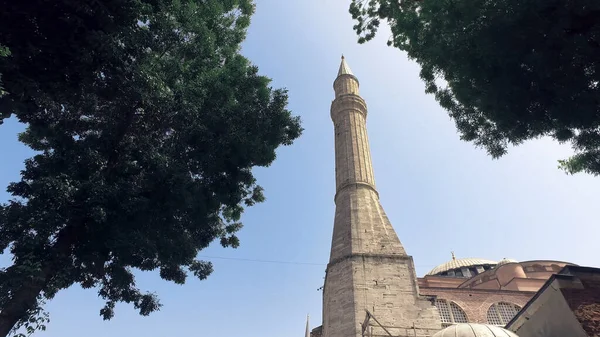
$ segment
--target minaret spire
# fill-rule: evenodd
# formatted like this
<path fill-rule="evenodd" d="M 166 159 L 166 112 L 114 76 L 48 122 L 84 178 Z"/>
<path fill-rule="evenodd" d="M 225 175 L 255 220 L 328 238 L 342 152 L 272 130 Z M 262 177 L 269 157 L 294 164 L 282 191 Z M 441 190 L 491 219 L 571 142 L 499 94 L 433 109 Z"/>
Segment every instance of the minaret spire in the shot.
<path fill-rule="evenodd" d="M 341 62 L 338 73 L 338 76 L 346 74 L 350 75 L 354 75 L 353 74 L 350 68 L 345 60 L 345 58 L 342 53 L 341 60 Z"/>
<path fill-rule="evenodd" d="M 305 337 L 310 337 L 309 322 L 309 316 L 307 313 L 306 326 L 305 333 Z"/>
<path fill-rule="evenodd" d="M 367 254 L 377 253 L 389 255 L 407 255 L 385 213 L 379 201 L 379 197 L 376 187 L 366 126 L 367 110 L 366 102 L 359 94 L 359 82 L 348 66 L 345 58 L 342 56 L 339 73 L 334 82 L 335 99 L 331 106 L 331 117 L 333 121 L 335 130 L 336 210 L 333 239 L 330 261 L 359 253 Z"/>
<path fill-rule="evenodd" d="M 376 187 L 366 126 L 367 110 L 366 102 L 359 94 L 359 83 L 343 56 L 334 84 L 335 98 L 331 105 L 331 117 L 334 125 L 335 143 L 335 165 L 336 191 L 334 199 L 336 205 L 330 258 L 323 290 L 323 337 L 361 337 L 366 310 L 376 316 L 378 321 L 395 336 L 412 336 L 416 332 L 420 336 L 430 335 L 441 328 L 438 312 L 430 301 L 419 297 L 415 271 L 411 256 L 407 255 L 380 203 Z M 376 326 L 375 335 L 386 335 Z M 415 326 L 417 330 L 410 332 L 405 328 Z"/>

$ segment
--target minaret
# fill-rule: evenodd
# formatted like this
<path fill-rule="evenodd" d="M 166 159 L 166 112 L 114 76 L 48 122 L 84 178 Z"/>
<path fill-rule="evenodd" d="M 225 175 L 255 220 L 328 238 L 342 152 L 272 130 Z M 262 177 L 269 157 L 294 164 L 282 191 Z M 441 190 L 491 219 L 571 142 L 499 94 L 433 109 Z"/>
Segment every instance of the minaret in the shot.
<path fill-rule="evenodd" d="M 310 336 L 309 323 L 309 315 L 307 315 L 306 324 L 305 333 L 305 337 L 312 337 Z"/>
<path fill-rule="evenodd" d="M 366 127 L 367 109 L 366 103 L 359 95 L 359 83 L 343 57 L 334 85 L 335 97 L 331 106 L 331 117 L 334 123 L 335 143 L 336 207 L 330 259 L 327 268 L 323 296 L 323 337 L 362 337 L 362 324 L 365 319 L 367 310 L 395 336 L 427 336 L 440 329 L 441 325 L 437 311 L 431 300 L 419 296 L 416 275 L 412 259 L 405 251 L 381 205 L 376 188 Z M 388 335 L 372 319 L 374 337 Z"/>

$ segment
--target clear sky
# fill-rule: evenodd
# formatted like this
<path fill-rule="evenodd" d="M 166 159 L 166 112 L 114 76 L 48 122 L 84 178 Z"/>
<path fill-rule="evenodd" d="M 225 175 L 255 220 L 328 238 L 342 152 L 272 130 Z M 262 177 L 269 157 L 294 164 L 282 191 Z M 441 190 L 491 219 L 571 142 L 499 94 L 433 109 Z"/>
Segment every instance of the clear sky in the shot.
<path fill-rule="evenodd" d="M 600 179 L 585 175 L 568 176 L 557 169 L 557 160 L 570 156 L 570 149 L 545 139 L 534 141 L 513 149 L 501 160 L 493 160 L 471 144 L 460 141 L 453 123 L 432 97 L 425 94 L 417 65 L 398 50 L 385 46 L 390 31 L 382 30 L 378 39 L 364 45 L 357 45 L 347 0 L 260 0 L 242 53 L 259 66 L 260 72 L 273 78 L 273 86 L 289 88 L 291 110 L 302 117 L 305 134 L 292 146 L 279 149 L 277 161 L 270 167 L 255 170 L 260 183 L 266 190 L 267 201 L 246 211 L 243 218 L 245 226 L 240 234 L 241 246 L 235 250 L 214 246 L 200 253 L 214 262 L 215 272 L 205 281 L 190 279 L 186 285 L 180 286 L 162 281 L 156 273 L 137 274 L 140 288 L 159 293 L 164 308 L 148 317 L 141 317 L 128 305 L 117 306 L 116 317 L 108 322 L 103 322 L 98 313 L 103 304 L 95 292 L 74 287 L 58 294 L 48 306 L 51 316 L 49 330 L 35 335 L 43 337 L 74 337 L 143 336 L 147 337 L 210 336 L 280 337 L 302 336 L 307 312 L 311 314 L 311 328 L 321 322 L 321 288 L 329 252 L 334 212 L 334 176 L 333 127 L 329 114 L 333 93 L 332 85 L 343 53 L 361 85 L 361 93 L 369 106 L 368 129 L 377 184 L 382 203 L 408 253 L 413 256 L 419 276 L 451 258 L 451 250 L 459 257 L 478 257 L 498 260 L 505 257 L 519 260 L 554 259 L 590 266 L 600 266 L 597 246 Z M 16 180 L 29 151 L 16 141 L 16 134 L 23 128 L 12 120 L 0 126 L 0 143 L 3 147 L 0 168 L 0 186 Z M 8 256 L 0 256 L 0 265 L 8 263 Z M 9 198 L 2 188 L 0 202 Z"/>

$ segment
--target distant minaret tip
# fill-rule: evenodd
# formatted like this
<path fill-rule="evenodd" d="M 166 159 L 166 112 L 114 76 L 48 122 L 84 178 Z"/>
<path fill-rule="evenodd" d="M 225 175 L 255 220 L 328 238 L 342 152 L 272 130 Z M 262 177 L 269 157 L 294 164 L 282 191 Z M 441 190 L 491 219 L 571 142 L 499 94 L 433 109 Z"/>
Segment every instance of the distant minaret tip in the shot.
<path fill-rule="evenodd" d="M 350 68 L 346 63 L 344 55 L 342 54 L 341 58 L 341 62 L 340 67 L 338 72 L 338 76 L 345 75 L 343 74 L 353 75 L 353 74 Z"/>
<path fill-rule="evenodd" d="M 305 337 L 310 337 L 309 320 L 309 316 L 307 313 L 306 328 L 305 333 Z"/>
<path fill-rule="evenodd" d="M 456 260 L 455 253 L 453 251 L 451 253 L 453 261 L 454 260 Z"/>

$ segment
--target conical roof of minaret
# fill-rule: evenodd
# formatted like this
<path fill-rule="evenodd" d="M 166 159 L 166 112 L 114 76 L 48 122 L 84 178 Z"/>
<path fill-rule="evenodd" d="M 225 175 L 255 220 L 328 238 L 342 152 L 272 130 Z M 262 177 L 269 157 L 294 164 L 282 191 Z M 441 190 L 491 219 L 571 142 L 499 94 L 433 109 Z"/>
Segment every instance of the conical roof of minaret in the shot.
<path fill-rule="evenodd" d="M 306 337 L 310 337 L 309 322 L 309 316 L 307 315 L 306 325 L 305 336 Z"/>
<path fill-rule="evenodd" d="M 351 70 L 346 61 L 344 56 L 342 55 L 341 59 L 341 63 L 339 68 L 338 75 L 339 76 L 346 74 L 350 75 L 354 75 Z"/>

